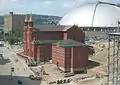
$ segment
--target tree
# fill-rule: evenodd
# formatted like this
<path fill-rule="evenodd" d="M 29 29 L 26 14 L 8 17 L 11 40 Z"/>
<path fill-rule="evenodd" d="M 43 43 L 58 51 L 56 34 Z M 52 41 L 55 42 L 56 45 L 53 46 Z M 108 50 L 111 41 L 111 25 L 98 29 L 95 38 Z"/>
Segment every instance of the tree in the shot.
<path fill-rule="evenodd" d="M 10 44 L 14 44 L 19 42 L 23 42 L 23 30 L 21 29 L 14 29 L 10 31 L 9 34 L 8 39 L 7 39 L 9 43 Z"/>
<path fill-rule="evenodd" d="M 4 40 L 4 31 L 1 30 L 0 33 L 0 40 Z"/>
<path fill-rule="evenodd" d="M 0 33 L 0 39 L 4 39 L 3 34 Z"/>

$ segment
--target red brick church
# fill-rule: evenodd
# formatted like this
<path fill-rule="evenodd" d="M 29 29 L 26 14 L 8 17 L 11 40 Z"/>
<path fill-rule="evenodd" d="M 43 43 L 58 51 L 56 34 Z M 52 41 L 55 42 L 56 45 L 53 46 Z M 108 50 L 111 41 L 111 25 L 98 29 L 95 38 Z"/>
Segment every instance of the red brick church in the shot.
<path fill-rule="evenodd" d="M 42 26 L 39 28 L 35 28 L 34 26 L 34 22 L 32 18 L 32 15 L 28 16 L 30 17 L 26 16 L 24 24 L 24 53 L 27 57 L 28 56 L 36 61 L 47 61 L 51 59 L 52 59 L 52 63 L 56 65 L 62 70 L 66 72 L 67 71 L 73 72 L 77 71 L 81 71 L 86 70 L 86 69 L 88 62 L 88 56 L 94 52 L 92 48 L 91 50 L 91 47 L 85 44 L 84 40 L 85 38 L 85 33 L 77 26 L 76 25 L 72 26 Z"/>

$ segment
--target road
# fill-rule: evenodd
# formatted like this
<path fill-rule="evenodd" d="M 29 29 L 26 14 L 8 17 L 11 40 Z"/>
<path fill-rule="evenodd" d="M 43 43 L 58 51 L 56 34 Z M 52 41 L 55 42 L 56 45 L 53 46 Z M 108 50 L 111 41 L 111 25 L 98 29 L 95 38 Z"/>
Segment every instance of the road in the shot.
<path fill-rule="evenodd" d="M 17 80 L 22 80 L 23 84 L 21 85 L 40 85 L 41 82 L 36 80 L 31 80 L 27 77 L 31 74 L 34 74 L 28 69 L 29 68 L 25 66 L 24 62 L 23 62 L 18 59 L 18 62 L 15 61 L 17 57 L 16 56 L 14 52 L 11 52 L 13 51 L 4 47 L 0 47 L 0 53 L 2 49 L 4 57 L 3 61 L 1 58 L 0 61 L 0 82 L 3 84 L 0 84 L 1 85 L 20 85 L 18 84 L 17 84 Z M 11 79 L 11 75 L 10 77 L 11 73 L 11 67 L 14 67 L 14 72 L 12 74 L 13 78 L 12 76 L 12 81 Z"/>

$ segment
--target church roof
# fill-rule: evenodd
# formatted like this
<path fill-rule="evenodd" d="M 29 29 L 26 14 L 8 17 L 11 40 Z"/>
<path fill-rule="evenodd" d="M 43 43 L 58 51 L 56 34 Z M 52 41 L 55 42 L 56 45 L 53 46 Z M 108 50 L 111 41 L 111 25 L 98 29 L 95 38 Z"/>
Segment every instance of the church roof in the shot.
<path fill-rule="evenodd" d="M 72 27 L 73 26 L 61 26 L 57 25 L 59 26 L 49 25 L 41 25 L 39 26 L 35 26 L 36 30 L 39 31 L 66 31 Z"/>
<path fill-rule="evenodd" d="M 67 40 L 36 40 L 35 43 L 38 44 L 50 44 L 57 45 L 59 42 L 59 46 L 62 47 L 69 47 L 82 46 L 86 46 L 86 44 L 73 40 L 69 39 Z"/>
<path fill-rule="evenodd" d="M 85 44 L 74 40 L 68 39 L 69 40 L 64 40 L 58 41 L 59 45 L 62 47 L 70 47 L 83 46 L 87 46 Z"/>
<path fill-rule="evenodd" d="M 51 44 L 56 42 L 60 40 L 36 40 L 35 43 L 38 44 Z"/>

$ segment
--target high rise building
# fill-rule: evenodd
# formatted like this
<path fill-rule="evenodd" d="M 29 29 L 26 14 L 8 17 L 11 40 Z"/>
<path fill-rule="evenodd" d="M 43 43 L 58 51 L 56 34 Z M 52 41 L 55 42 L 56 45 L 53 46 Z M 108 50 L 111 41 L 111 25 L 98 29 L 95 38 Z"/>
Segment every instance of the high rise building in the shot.
<path fill-rule="evenodd" d="M 25 15 L 23 14 L 15 14 L 12 12 L 8 13 L 10 14 L 5 14 L 4 17 L 4 31 L 7 32 L 13 29 L 22 29 L 24 26 Z"/>

